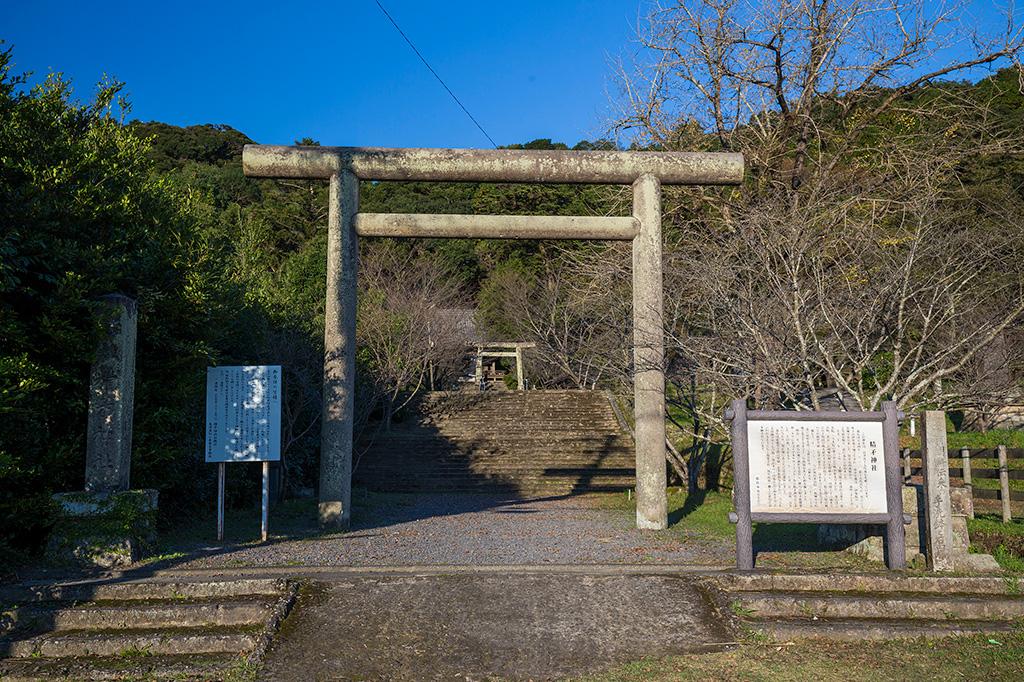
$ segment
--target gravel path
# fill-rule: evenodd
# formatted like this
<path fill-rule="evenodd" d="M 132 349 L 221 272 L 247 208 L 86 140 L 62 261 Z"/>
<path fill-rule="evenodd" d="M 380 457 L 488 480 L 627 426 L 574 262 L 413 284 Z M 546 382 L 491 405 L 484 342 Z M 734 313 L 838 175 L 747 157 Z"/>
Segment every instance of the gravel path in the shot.
<path fill-rule="evenodd" d="M 638 531 L 627 512 L 607 508 L 595 496 L 580 496 L 511 500 L 485 494 L 375 494 L 370 500 L 356 497 L 353 529 L 349 533 L 323 535 L 310 527 L 307 514 L 301 514 L 301 523 L 289 528 L 287 520 L 276 523 L 272 514 L 272 531 L 281 532 L 265 545 L 250 543 L 215 547 L 196 545 L 179 547 L 191 556 L 174 562 L 177 567 L 193 568 L 231 566 L 305 565 L 338 566 L 403 565 L 679 564 L 686 565 L 728 565 L 732 560 L 730 543 L 693 536 L 682 540 L 667 533 Z"/>

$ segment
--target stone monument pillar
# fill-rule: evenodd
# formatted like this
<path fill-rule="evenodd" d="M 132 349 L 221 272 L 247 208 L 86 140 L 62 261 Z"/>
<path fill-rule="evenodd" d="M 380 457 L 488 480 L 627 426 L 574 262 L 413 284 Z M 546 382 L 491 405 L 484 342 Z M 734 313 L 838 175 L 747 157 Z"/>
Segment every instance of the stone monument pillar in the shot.
<path fill-rule="evenodd" d="M 103 296 L 103 304 L 110 316 L 106 323 L 106 335 L 99 343 L 91 370 L 86 455 L 85 490 L 89 492 L 113 492 L 129 490 L 133 416 L 137 317 L 137 308 L 134 300 L 121 294 Z"/>
<path fill-rule="evenodd" d="M 106 332 L 98 345 L 91 371 L 86 450 L 85 492 L 58 493 L 53 497 L 60 507 L 60 516 L 47 545 L 47 555 L 53 562 L 92 565 L 108 568 L 130 564 L 138 558 L 141 547 L 153 540 L 158 496 L 157 490 L 129 490 L 131 457 L 136 344 L 137 310 L 135 300 L 122 295 L 103 296 L 102 321 Z"/>
<path fill-rule="evenodd" d="M 924 512 L 928 569 L 934 571 L 951 571 L 955 570 L 953 542 L 952 515 L 949 476 L 945 416 L 943 411 L 930 410 L 923 413 L 921 422 L 922 466 L 924 490 Z"/>
<path fill-rule="evenodd" d="M 941 411 L 926 411 L 921 415 L 922 469 L 923 484 L 906 484 L 902 488 L 904 514 L 910 517 L 906 535 L 906 562 L 923 562 L 929 570 L 938 572 L 959 571 L 969 573 L 993 573 L 1002 570 L 991 555 L 971 552 L 967 519 L 974 509 L 969 489 L 952 487 L 949 479 L 945 413 Z M 884 548 L 880 527 L 821 525 L 818 532 L 819 541 L 824 545 L 840 547 L 874 561 L 883 562 Z"/>

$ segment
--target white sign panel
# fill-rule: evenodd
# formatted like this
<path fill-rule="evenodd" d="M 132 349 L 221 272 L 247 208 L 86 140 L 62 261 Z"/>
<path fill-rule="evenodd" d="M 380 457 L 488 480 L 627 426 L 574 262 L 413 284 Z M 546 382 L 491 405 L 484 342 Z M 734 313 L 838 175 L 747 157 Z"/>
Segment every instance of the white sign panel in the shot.
<path fill-rule="evenodd" d="M 281 366 L 228 366 L 208 368 L 207 386 L 205 458 L 207 462 L 280 461 Z"/>
<path fill-rule="evenodd" d="M 747 424 L 751 510 L 755 513 L 887 513 L 886 488 L 883 449 L 882 422 L 774 421 L 749 420 Z"/>

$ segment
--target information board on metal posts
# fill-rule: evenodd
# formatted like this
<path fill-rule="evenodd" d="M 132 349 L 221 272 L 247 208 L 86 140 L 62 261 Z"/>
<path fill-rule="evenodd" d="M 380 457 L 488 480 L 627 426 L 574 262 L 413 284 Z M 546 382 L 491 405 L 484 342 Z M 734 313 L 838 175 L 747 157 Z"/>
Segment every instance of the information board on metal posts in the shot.
<path fill-rule="evenodd" d="M 266 541 L 268 534 L 269 482 L 269 462 L 281 460 L 281 423 L 282 371 L 280 366 L 271 365 L 208 367 L 207 380 L 205 462 L 218 463 L 218 540 L 223 540 L 225 464 L 231 462 L 262 462 L 262 540 Z"/>

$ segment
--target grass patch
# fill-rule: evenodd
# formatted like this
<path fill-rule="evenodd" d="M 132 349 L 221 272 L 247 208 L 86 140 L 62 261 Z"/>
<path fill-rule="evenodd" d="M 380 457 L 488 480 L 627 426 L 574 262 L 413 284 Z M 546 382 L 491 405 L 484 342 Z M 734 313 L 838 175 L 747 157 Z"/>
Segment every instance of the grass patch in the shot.
<path fill-rule="evenodd" d="M 711 539 L 725 539 L 734 537 L 735 532 L 733 524 L 729 522 L 728 516 L 732 509 L 731 494 L 712 491 L 699 493 L 691 496 L 681 489 L 669 489 L 668 494 L 669 526 L 687 530 Z"/>
<path fill-rule="evenodd" d="M 986 432 L 962 431 L 956 431 L 951 428 L 947 432 L 947 442 L 950 450 L 957 450 L 961 448 L 978 449 L 991 449 L 1001 445 L 1014 449 L 1024 449 L 1024 431 L 1013 429 L 993 429 Z M 920 449 L 920 430 L 913 438 L 909 434 L 908 427 L 904 425 L 900 438 L 900 446 L 915 449 Z"/>
<path fill-rule="evenodd" d="M 258 671 L 258 666 L 244 659 L 241 659 L 227 670 L 223 678 L 224 682 L 256 682 Z"/>
<path fill-rule="evenodd" d="M 881 566 L 855 554 L 820 546 L 817 539 L 817 526 L 813 524 L 774 524 L 754 523 L 754 544 L 757 566 L 767 568 L 826 569 L 876 569 Z M 695 539 L 717 541 L 733 545 L 736 527 L 727 519 L 733 508 L 731 495 L 725 492 L 703 491 L 691 496 L 678 487 L 667 490 L 669 526 L 665 533 L 683 542 Z M 610 505 L 631 517 L 635 512 L 635 499 L 623 494 L 613 496 Z"/>
<path fill-rule="evenodd" d="M 1003 523 L 999 514 L 980 514 L 974 519 L 968 519 L 968 528 L 971 539 L 972 546 L 991 554 L 1003 569 L 1012 573 L 1024 575 L 1024 520 L 1016 519 L 1009 523 Z"/>
<path fill-rule="evenodd" d="M 153 656 L 153 654 L 150 650 L 149 646 L 141 647 L 132 646 L 120 651 L 117 655 L 121 660 L 131 660 Z"/>
<path fill-rule="evenodd" d="M 975 519 L 968 519 L 968 526 L 969 530 L 972 535 L 977 531 L 1024 538 L 1024 519 L 1015 519 L 1009 523 L 1002 523 L 1000 514 L 978 514 Z"/>
<path fill-rule="evenodd" d="M 732 508 L 731 496 L 727 493 L 713 492 L 704 492 L 690 497 L 683 489 L 671 488 L 667 491 L 669 532 L 700 536 L 709 539 L 726 539 L 734 537 L 734 526 L 728 520 L 728 515 Z M 635 495 L 630 496 L 625 493 L 607 497 L 609 507 L 631 514 L 635 513 Z"/>
<path fill-rule="evenodd" d="M 866 681 L 886 681 L 895 679 L 962 680 L 966 679 L 1019 680 L 1024 672 L 1024 632 L 1018 631 L 995 637 L 985 636 L 958 638 L 872 642 L 826 642 L 804 640 L 782 644 L 752 641 L 725 652 L 679 656 L 657 660 L 647 659 L 630 663 L 605 673 L 576 679 L 587 682 L 658 682 L 696 680 L 761 680 L 775 682 L 802 682 L 806 680 L 819 680 L 827 682 Z"/>
<path fill-rule="evenodd" d="M 178 551 L 173 551 L 146 557 L 137 563 L 142 566 L 165 562 L 169 562 L 186 557 L 188 555 L 184 552 Z"/>

